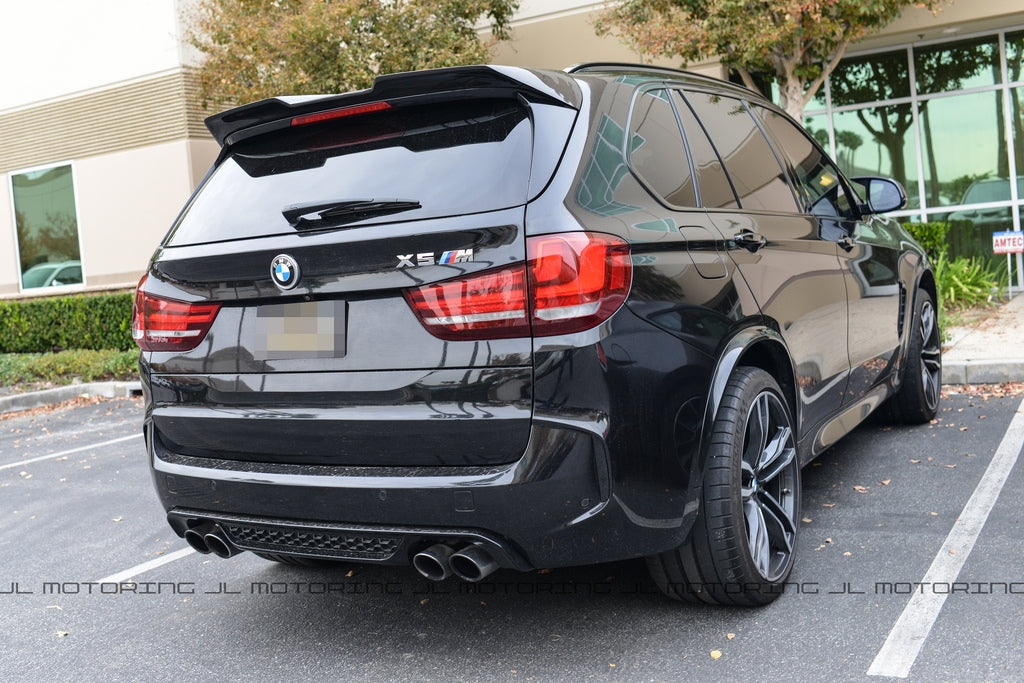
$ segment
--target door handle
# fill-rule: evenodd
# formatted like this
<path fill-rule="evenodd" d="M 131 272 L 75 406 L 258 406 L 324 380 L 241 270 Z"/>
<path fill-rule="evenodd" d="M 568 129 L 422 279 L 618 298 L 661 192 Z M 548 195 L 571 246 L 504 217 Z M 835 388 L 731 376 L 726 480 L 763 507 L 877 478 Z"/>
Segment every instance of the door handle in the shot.
<path fill-rule="evenodd" d="M 767 244 L 767 240 L 764 236 L 749 230 L 745 230 L 733 236 L 732 241 L 737 245 L 753 253 L 763 247 Z"/>

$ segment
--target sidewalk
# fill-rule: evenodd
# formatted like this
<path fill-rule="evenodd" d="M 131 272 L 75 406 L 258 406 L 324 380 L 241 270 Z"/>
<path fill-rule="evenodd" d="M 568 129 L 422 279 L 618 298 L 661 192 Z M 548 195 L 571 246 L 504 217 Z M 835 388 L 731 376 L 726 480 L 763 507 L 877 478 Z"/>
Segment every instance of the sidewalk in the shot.
<path fill-rule="evenodd" d="M 944 345 L 942 377 L 943 384 L 974 384 L 1024 381 L 1024 294 L 1017 293 L 1012 300 L 1004 304 L 990 317 L 974 327 L 952 327 L 946 330 L 950 340 Z"/>

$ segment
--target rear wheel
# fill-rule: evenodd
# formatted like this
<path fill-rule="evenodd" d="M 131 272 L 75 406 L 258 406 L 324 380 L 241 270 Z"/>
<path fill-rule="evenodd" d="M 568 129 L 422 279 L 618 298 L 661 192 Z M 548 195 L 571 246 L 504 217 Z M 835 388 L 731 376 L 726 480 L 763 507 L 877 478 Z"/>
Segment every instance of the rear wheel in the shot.
<path fill-rule="evenodd" d="M 796 450 L 796 436 L 789 409 L 776 381 L 762 369 L 741 367 L 729 381 L 714 424 L 702 489 L 702 510 L 687 541 L 678 548 L 648 559 L 652 579 L 671 597 L 714 604 L 757 605 L 768 603 L 780 595 L 793 564 L 799 512 L 800 476 Z"/>
<path fill-rule="evenodd" d="M 910 424 L 927 423 L 937 415 L 941 383 L 941 341 L 936 308 L 930 294 L 922 289 L 917 292 L 913 322 L 903 383 L 898 392 L 887 401 L 888 416 L 894 421 Z"/>

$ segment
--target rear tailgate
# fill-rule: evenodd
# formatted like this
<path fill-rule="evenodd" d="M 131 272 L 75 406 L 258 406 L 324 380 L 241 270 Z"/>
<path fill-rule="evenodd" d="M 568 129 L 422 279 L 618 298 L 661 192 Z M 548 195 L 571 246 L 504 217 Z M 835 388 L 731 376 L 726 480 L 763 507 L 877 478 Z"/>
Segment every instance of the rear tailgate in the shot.
<path fill-rule="evenodd" d="M 457 79 L 446 75 L 449 90 L 421 96 L 417 78 L 437 85 L 440 72 L 390 77 L 385 85 L 402 97 L 375 100 L 373 91 L 318 100 L 321 110 L 304 99 L 290 116 L 254 114 L 253 109 L 281 109 L 279 100 L 219 116 L 210 127 L 227 144 L 218 165 L 184 211 L 156 256 L 143 289 L 156 297 L 221 306 L 204 340 L 192 351 L 146 351 L 153 402 L 150 425 L 159 456 L 287 464 L 389 466 L 490 465 L 516 460 L 528 445 L 532 406 L 532 343 L 529 337 L 480 341 L 443 341 L 426 332 L 404 297 L 406 289 L 521 262 L 525 259 L 524 205 L 543 188 L 557 164 L 577 112 L 565 102 L 495 71 L 492 78 L 476 67 Z M 283 289 L 270 275 L 282 255 L 297 268 L 295 286 Z M 366 101 L 384 101 L 389 105 L 318 118 L 317 112 L 347 110 Z M 535 150 L 534 137 L 560 142 Z M 225 119 L 249 122 L 226 130 Z"/>

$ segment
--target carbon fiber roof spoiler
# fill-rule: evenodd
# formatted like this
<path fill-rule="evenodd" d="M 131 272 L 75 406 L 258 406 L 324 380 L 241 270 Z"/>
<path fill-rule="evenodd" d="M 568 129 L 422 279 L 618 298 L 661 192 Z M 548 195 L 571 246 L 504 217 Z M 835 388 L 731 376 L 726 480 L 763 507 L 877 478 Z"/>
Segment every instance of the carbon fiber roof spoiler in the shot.
<path fill-rule="evenodd" d="M 488 65 L 477 65 L 383 75 L 375 79 L 372 88 L 338 95 L 320 95 L 270 98 L 240 106 L 208 117 L 204 122 L 219 145 L 225 146 L 262 133 L 291 125 L 292 118 L 309 114 L 374 102 L 386 101 L 393 105 L 401 101 L 413 99 L 418 103 L 456 99 L 469 96 L 513 96 L 521 94 L 534 100 L 578 109 L 581 105 L 581 93 L 572 78 L 561 72 Z"/>

